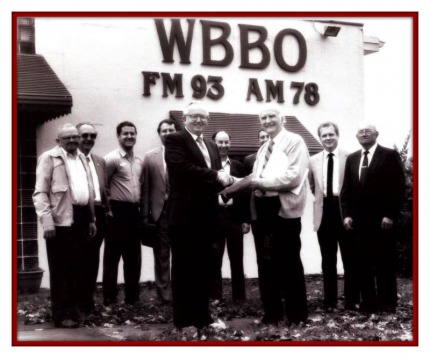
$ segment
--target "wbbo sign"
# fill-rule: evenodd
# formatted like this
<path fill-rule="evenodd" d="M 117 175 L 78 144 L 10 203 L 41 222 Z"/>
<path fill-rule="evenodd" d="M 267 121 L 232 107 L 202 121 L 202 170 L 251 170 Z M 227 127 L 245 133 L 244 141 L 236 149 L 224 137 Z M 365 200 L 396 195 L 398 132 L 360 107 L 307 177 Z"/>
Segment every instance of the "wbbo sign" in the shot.
<path fill-rule="evenodd" d="M 200 20 L 202 35 L 202 66 L 210 66 L 225 67 L 231 65 L 235 55 L 233 47 L 229 40 L 231 28 L 227 22 Z M 239 24 L 240 44 L 240 69 L 265 69 L 271 63 L 271 52 L 266 43 L 268 32 L 266 28 L 262 26 Z M 305 66 L 307 57 L 307 47 L 305 38 L 298 30 L 287 28 L 278 32 L 274 39 L 273 46 L 273 55 L 280 69 L 288 73 L 298 72 Z M 187 35 L 185 36 L 179 20 L 172 20 L 169 37 L 164 24 L 164 20 L 154 19 L 164 63 L 174 63 L 174 50 L 177 46 L 181 64 L 191 64 L 190 57 L 193 40 L 195 20 L 189 18 Z M 168 73 L 148 71 L 142 71 L 143 77 L 143 97 L 151 96 L 151 86 L 157 85 L 157 80 L 161 79 L 163 90 L 162 97 L 167 97 L 171 94 L 178 98 L 184 97 L 183 90 L 183 74 L 177 73 L 172 74 Z M 198 74 L 191 78 L 190 83 L 193 97 L 199 99 L 205 96 L 214 100 L 220 100 L 225 94 L 222 76 L 210 76 L 206 78 L 202 75 Z M 295 105 L 299 103 L 304 88 L 305 90 L 304 97 L 306 104 L 313 105 L 318 103 L 320 98 L 317 83 L 291 82 L 289 87 L 297 90 L 292 101 Z M 265 80 L 266 98 L 267 103 L 275 98 L 279 103 L 284 103 L 284 81 Z M 291 37 L 298 44 L 298 54 L 296 63 L 288 63 L 284 57 L 283 44 L 286 37 Z M 248 78 L 247 102 L 253 97 L 258 101 L 264 101 L 259 81 L 255 78 Z M 215 46 L 224 48 L 222 59 L 214 59 L 213 51 Z M 250 61 L 250 51 L 259 51 L 261 55 L 259 61 Z M 250 33 L 257 36 L 257 40 L 250 42 Z M 215 29 L 221 35 L 215 38 L 211 37 Z"/>

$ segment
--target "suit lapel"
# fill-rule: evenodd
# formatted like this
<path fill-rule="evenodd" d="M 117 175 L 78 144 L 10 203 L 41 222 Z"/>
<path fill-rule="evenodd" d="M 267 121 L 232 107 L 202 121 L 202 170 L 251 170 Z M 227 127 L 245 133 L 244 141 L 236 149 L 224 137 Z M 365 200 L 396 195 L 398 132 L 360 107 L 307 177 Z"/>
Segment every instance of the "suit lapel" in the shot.
<path fill-rule="evenodd" d="M 160 173 L 160 175 L 164 183 L 165 183 L 165 172 L 162 147 L 156 152 L 154 154 L 154 159 L 157 167 Z"/>
<path fill-rule="evenodd" d="M 323 191 L 324 190 L 323 185 L 323 156 L 324 158 L 323 152 L 320 152 L 315 158 L 315 165 L 317 169 L 316 172 L 316 182 L 317 182 L 319 186 L 321 191 Z"/>
<path fill-rule="evenodd" d="M 213 147 L 204 137 L 204 142 L 208 150 L 211 162 L 211 168 L 217 170 L 221 168 L 217 168 L 217 163 L 218 149 Z"/>
<path fill-rule="evenodd" d="M 344 171 L 346 160 L 346 159 L 348 155 L 345 151 L 341 150 L 339 150 L 339 190 L 342 188 L 344 179 Z"/>
<path fill-rule="evenodd" d="M 367 182 L 370 176 L 371 176 L 375 169 L 378 165 L 379 161 L 380 161 L 382 156 L 381 157 L 380 147 L 381 146 L 377 145 L 367 172 L 366 182 Z"/>

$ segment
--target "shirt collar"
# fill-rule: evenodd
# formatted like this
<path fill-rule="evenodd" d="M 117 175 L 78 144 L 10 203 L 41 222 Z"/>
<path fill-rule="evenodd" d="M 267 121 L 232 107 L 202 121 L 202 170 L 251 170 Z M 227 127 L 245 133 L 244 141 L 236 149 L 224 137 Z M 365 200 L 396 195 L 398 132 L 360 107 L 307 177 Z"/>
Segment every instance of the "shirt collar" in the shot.
<path fill-rule="evenodd" d="M 334 157 L 338 158 L 339 156 L 339 147 L 335 147 L 337 148 L 331 152 L 334 156 Z M 326 158 L 329 156 L 327 155 L 331 153 L 325 149 L 324 150 L 324 158 Z"/>
<path fill-rule="evenodd" d="M 377 145 L 377 143 L 375 143 L 372 147 L 368 149 L 369 155 L 373 156 L 374 153 L 376 149 Z M 363 149 L 362 147 L 361 154 L 363 155 L 365 151 L 364 147 Z"/>
<path fill-rule="evenodd" d="M 203 140 L 203 132 L 202 134 L 198 136 L 199 135 L 194 134 L 185 127 L 185 128 L 190 134 L 193 138 L 195 140 L 199 137 L 201 137 Z"/>
<path fill-rule="evenodd" d="M 78 149 L 75 155 L 69 153 L 62 147 L 60 147 L 60 149 L 62 152 L 64 156 L 76 159 L 80 153 Z"/>
<path fill-rule="evenodd" d="M 272 140 L 274 143 L 275 144 L 279 141 L 286 135 L 287 131 L 285 128 L 282 128 L 280 132 L 272 139 L 271 138 L 268 142 L 270 143 L 270 140 Z"/>
<path fill-rule="evenodd" d="M 119 153 L 122 158 L 126 157 L 129 154 L 121 147 L 119 147 Z M 135 156 L 133 153 L 132 157 L 135 158 Z"/>
<path fill-rule="evenodd" d="M 229 157 L 226 157 L 228 158 L 224 161 L 222 161 L 222 167 L 223 167 L 228 163 L 230 166 L 231 164 L 231 162 Z"/>

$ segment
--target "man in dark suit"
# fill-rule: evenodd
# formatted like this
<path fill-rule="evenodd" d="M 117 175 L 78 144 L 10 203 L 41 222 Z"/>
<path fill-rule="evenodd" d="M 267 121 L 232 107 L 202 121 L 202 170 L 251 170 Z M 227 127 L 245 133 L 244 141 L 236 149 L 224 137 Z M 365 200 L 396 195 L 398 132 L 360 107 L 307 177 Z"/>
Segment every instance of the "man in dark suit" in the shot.
<path fill-rule="evenodd" d="M 197 102 L 193 102 L 184 109 L 184 116 L 185 128 L 166 137 L 165 146 L 165 158 L 169 177 L 170 189 L 167 207 L 168 219 L 168 228 L 172 246 L 172 279 L 173 323 L 178 328 L 193 326 L 200 329 L 213 322 L 209 309 L 209 290 L 210 254 L 215 232 L 217 203 L 217 193 L 224 187 L 232 183 L 233 179 L 226 173 L 218 172 L 221 168 L 221 161 L 215 144 L 211 141 L 202 138 L 203 129 L 208 125 L 209 114 L 202 104 Z"/>
<path fill-rule="evenodd" d="M 322 268 L 324 284 L 324 307 L 326 311 L 330 312 L 337 308 L 338 295 L 337 286 L 337 253 L 339 244 L 344 270 L 344 285 L 345 309 L 354 309 L 359 300 L 358 281 L 356 276 L 354 252 L 352 244 L 343 225 L 339 196 L 343 184 L 345 164 L 348 152 L 338 147 L 339 131 L 337 124 L 330 122 L 326 122 L 319 125 L 318 132 L 324 150 L 311 157 L 309 168 L 309 181 L 311 190 L 315 198 L 313 216 L 314 229 L 317 233 L 322 259 Z"/>
<path fill-rule="evenodd" d="M 360 281 L 360 288 L 362 299 L 360 308 L 363 312 L 372 313 L 379 310 L 383 312 L 395 312 L 397 303 L 397 292 L 395 258 L 395 242 L 393 232 L 394 225 L 399 216 L 405 192 L 405 177 L 399 154 L 395 150 L 383 147 L 375 143 L 379 134 L 374 125 L 368 124 L 361 124 L 357 133 L 357 138 L 363 149 L 353 153 L 348 157 L 346 162 L 344 183 L 341 193 L 341 199 L 345 228 L 353 233 L 357 250 Z"/>
<path fill-rule="evenodd" d="M 160 122 L 157 128 L 157 132 L 161 142 L 161 146 L 150 151 L 145 154 L 143 168 L 143 182 L 141 202 L 141 208 L 144 224 L 151 224 L 155 225 L 156 235 L 156 239 L 153 245 L 155 281 L 157 296 L 160 302 L 165 303 L 171 302 L 170 258 L 170 240 L 168 234 L 168 225 L 166 209 L 166 204 L 169 191 L 168 178 L 166 174 L 166 164 L 164 158 L 164 148 L 165 138 L 170 134 L 175 132 L 180 129 L 176 121 L 169 119 L 165 119 Z"/>
<path fill-rule="evenodd" d="M 222 264 L 225 247 L 227 243 L 227 250 L 230 262 L 232 289 L 232 299 L 238 301 L 246 299 L 245 288 L 245 282 L 243 262 L 243 235 L 249 232 L 250 226 L 249 195 L 244 193 L 240 193 L 228 199 L 220 195 L 218 197 L 217 215 L 216 236 L 216 240 L 213 246 L 214 264 L 214 273 L 212 281 L 210 298 L 218 300 L 222 300 Z M 244 177 L 244 169 L 241 162 L 228 158 L 231 142 L 230 135 L 222 130 L 214 134 L 212 138 L 217 146 L 220 156 L 222 170 L 227 173 L 237 178 Z"/>
<path fill-rule="evenodd" d="M 95 191 L 95 199 L 94 204 L 97 230 L 97 234 L 87 242 L 82 269 L 85 274 L 83 276 L 82 289 L 80 300 L 80 310 L 85 314 L 91 313 L 94 309 L 94 301 L 93 294 L 95 289 L 98 273 L 99 266 L 100 248 L 106 232 L 106 214 L 109 209 L 107 200 L 106 189 L 105 162 L 103 158 L 91 152 L 97 137 L 97 132 L 91 123 L 81 123 L 76 126 L 80 135 L 79 144 L 79 149 L 84 155 L 89 165 L 91 171 L 93 183 Z"/>

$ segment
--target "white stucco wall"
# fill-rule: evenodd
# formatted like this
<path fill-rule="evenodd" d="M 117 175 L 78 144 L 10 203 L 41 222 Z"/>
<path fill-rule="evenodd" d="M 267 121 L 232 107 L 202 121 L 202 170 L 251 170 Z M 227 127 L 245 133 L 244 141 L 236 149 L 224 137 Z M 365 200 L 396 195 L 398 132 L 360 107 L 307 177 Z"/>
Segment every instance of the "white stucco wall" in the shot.
<path fill-rule="evenodd" d="M 321 122 L 329 120 L 337 122 L 340 128 L 340 145 L 351 150 L 358 149 L 355 135 L 356 123 L 364 118 L 363 71 L 363 40 L 362 27 L 355 24 L 340 24 L 341 30 L 337 37 L 324 38 L 320 34 L 324 24 L 289 18 L 222 18 L 196 19 L 190 60 L 191 64 L 180 64 L 177 50 L 174 56 L 175 63 L 163 63 L 162 53 L 153 18 L 36 18 L 36 52 L 46 59 L 73 97 L 72 114 L 45 124 L 38 129 L 37 155 L 55 145 L 56 130 L 62 123 L 88 121 L 98 124 L 99 136 L 93 152 L 103 155 L 117 147 L 115 128 L 120 121 L 129 120 L 137 125 L 138 135 L 135 153 L 142 154 L 160 143 L 155 129 L 160 119 L 169 118 L 169 110 L 180 110 L 193 99 L 190 82 L 193 75 L 222 76 L 225 95 L 220 100 L 202 99 L 210 111 L 256 114 L 265 102 L 257 102 L 254 96 L 247 102 L 248 78 L 257 78 L 264 98 L 266 93 L 264 80 L 284 81 L 284 93 L 285 101 L 282 105 L 286 114 L 295 116 L 317 137 L 316 129 Z M 234 50 L 234 61 L 226 67 L 202 66 L 202 34 L 200 20 L 220 21 L 230 24 L 231 33 L 228 39 Z M 268 31 L 268 37 L 265 43 L 271 53 L 271 62 L 264 70 L 240 68 L 240 37 L 238 24 L 265 26 Z M 305 66 L 295 74 L 281 70 L 274 57 L 273 42 L 276 35 L 285 28 L 297 29 L 304 37 L 307 45 L 307 60 Z M 312 195 L 310 195 L 302 222 L 302 256 L 306 273 L 320 272 L 320 254 L 316 236 L 312 229 Z M 143 97 L 143 71 L 178 73 L 183 74 L 183 98 L 176 98 L 172 95 L 162 99 L 161 78 L 151 89 L 152 96 Z M 301 96 L 299 105 L 292 104 L 295 90 L 289 89 L 292 81 L 318 83 L 320 100 L 316 106 L 308 105 Z M 249 233 L 245 238 L 245 270 L 248 277 L 256 277 L 255 255 L 252 237 Z M 153 279 L 152 250 L 143 248 L 142 280 Z M 290 65 L 297 61 L 297 43 L 289 37 L 284 42 L 284 58 Z M 40 239 L 40 266 L 46 270 L 42 286 L 48 286 L 48 271 L 44 241 Z M 223 48 L 214 48 L 213 59 L 223 58 Z M 250 57 L 252 61 L 259 61 L 259 52 L 254 50 Z M 181 22 L 185 36 L 187 32 L 187 22 L 184 18 Z M 170 28 L 170 19 L 164 19 L 167 34 Z M 228 264 L 223 267 L 225 276 L 229 275 Z M 219 31 L 214 29 L 212 37 L 219 37 Z M 338 267 L 342 271 L 340 261 Z"/>

